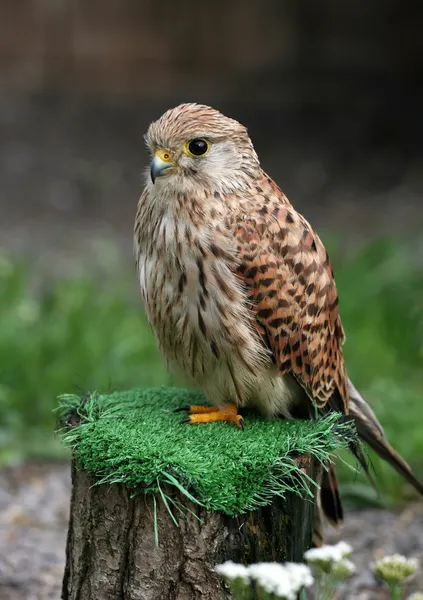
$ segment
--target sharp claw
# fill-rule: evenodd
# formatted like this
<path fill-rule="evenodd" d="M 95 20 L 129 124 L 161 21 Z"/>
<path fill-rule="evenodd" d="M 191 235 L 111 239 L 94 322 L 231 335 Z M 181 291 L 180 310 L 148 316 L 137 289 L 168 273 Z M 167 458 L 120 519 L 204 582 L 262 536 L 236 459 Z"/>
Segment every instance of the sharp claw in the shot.
<path fill-rule="evenodd" d="M 241 418 L 239 419 L 237 424 L 239 428 L 243 431 L 245 430 L 245 423 L 243 418 Z"/>
<path fill-rule="evenodd" d="M 188 416 L 186 417 L 180 421 L 180 424 L 184 424 L 189 423 L 191 422 L 191 418 L 192 417 Z"/>
<path fill-rule="evenodd" d="M 177 413 L 178 412 L 189 412 L 191 407 L 189 406 L 191 405 L 184 405 L 182 406 L 174 409 L 173 412 Z"/>

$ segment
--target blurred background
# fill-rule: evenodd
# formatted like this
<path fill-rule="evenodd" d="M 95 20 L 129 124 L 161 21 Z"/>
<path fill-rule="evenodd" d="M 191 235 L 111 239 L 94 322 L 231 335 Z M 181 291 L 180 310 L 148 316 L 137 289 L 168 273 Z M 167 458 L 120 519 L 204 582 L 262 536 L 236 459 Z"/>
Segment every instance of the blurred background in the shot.
<path fill-rule="evenodd" d="M 423 117 L 423 4 L 393 0 L 353 1 L 320 0 L 232 0 L 208 2 L 129 0 L 2 0 L 0 22 L 0 465 L 17 465 L 28 459 L 65 456 L 54 435 L 56 397 L 63 392 L 106 391 L 134 386 L 168 384 L 173 380 L 166 372 L 143 316 L 132 255 L 132 225 L 147 159 L 142 136 L 149 124 L 168 108 L 184 101 L 208 103 L 247 125 L 265 170 L 276 180 L 294 204 L 316 227 L 332 256 L 340 294 L 340 308 L 347 334 L 346 357 L 351 377 L 374 408 L 392 442 L 423 478 Z M 412 491 L 389 469 L 374 461 L 384 504 L 398 505 L 413 497 Z M 383 502 L 346 466 L 342 470 L 345 493 L 357 503 Z"/>
<path fill-rule="evenodd" d="M 3 0 L 0 9 L 0 470 L 0 538 L 7 541 L 0 562 L 1 598 L 56 598 L 62 572 L 69 488 L 68 466 L 56 466 L 67 456 L 54 435 L 57 395 L 67 392 L 101 391 L 173 383 L 160 358 L 142 312 L 132 254 L 132 226 L 147 157 L 142 136 L 149 124 L 170 106 L 189 101 L 208 103 L 247 125 L 265 170 L 276 180 L 294 204 L 314 225 L 331 253 L 340 294 L 340 309 L 347 335 L 345 351 L 350 376 L 373 407 L 392 442 L 423 479 L 423 34 L 423 4 L 396 0 L 320 0 L 230 0 L 201 3 L 171 0 Z M 349 467 L 341 463 L 343 496 L 354 506 L 402 507 L 415 498 L 412 490 L 387 467 L 372 458 L 379 486 L 378 495 Z M 359 519 L 356 530 L 374 531 L 375 515 L 367 528 Z M 37 565 L 27 566 L 28 551 Z M 40 580 L 44 591 L 34 595 Z M 390 530 L 382 524 L 378 533 Z"/>

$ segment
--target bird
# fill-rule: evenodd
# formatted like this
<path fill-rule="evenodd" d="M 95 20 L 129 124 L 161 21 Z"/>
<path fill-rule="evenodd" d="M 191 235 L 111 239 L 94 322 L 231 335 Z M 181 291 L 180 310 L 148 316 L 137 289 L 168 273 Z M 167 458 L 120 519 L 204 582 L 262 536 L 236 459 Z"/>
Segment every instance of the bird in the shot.
<path fill-rule="evenodd" d="M 143 303 L 160 351 L 170 368 L 177 368 L 194 387 L 202 389 L 209 406 L 182 407 L 187 414 L 183 421 L 191 424 L 224 421 L 245 428 L 242 407 L 253 407 L 269 418 L 312 418 L 335 411 L 355 421 L 358 435 L 423 495 L 423 486 L 402 457 L 391 447 L 375 414 L 351 382 L 347 373 L 342 348 L 345 338 L 338 305 L 338 295 L 331 262 L 322 241 L 309 223 L 293 206 L 279 187 L 264 171 L 245 126 L 209 106 L 186 102 L 170 109 L 148 127 L 145 140 L 152 159 L 146 174 L 146 183 L 139 200 L 134 227 L 134 250 Z M 334 466 L 330 464 L 322 471 L 318 502 L 321 512 L 335 527 L 343 521 L 343 513 Z M 351 448 L 368 473 L 367 464 L 358 446 Z M 321 526 L 316 526 L 316 545 L 322 542 Z"/>

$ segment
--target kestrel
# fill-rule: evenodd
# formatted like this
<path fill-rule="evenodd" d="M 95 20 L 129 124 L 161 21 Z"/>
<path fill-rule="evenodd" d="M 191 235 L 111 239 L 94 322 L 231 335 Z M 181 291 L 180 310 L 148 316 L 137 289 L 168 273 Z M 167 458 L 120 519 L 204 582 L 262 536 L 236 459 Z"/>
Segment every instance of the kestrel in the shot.
<path fill-rule="evenodd" d="M 183 104 L 168 111 L 149 127 L 145 140 L 153 158 L 146 185 L 139 201 L 134 232 L 134 244 L 143 302 L 161 352 L 168 362 L 184 373 L 195 387 L 202 389 L 211 407 L 189 407 L 186 422 L 199 423 L 221 420 L 244 426 L 237 409 L 252 405 L 269 417 L 310 418 L 332 410 L 355 417 L 359 436 L 391 464 L 422 494 L 423 488 L 406 463 L 390 446 L 376 417 L 347 378 L 342 349 L 345 337 L 338 309 L 338 297 L 330 260 L 321 240 L 304 217 L 296 211 L 282 191 L 263 170 L 245 127 L 208 106 L 193 104 Z M 334 472 L 332 468 L 323 474 L 321 501 L 324 512 L 335 523 L 343 519 Z"/>

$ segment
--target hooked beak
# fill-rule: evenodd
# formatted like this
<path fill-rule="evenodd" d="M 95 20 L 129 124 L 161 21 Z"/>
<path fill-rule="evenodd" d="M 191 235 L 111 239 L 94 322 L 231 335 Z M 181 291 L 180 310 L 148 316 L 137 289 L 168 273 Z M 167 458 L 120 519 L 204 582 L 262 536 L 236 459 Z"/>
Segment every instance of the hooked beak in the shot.
<path fill-rule="evenodd" d="M 164 175 L 172 171 L 175 165 L 170 161 L 170 154 L 162 150 L 157 150 L 151 164 L 151 168 L 150 173 L 153 184 L 155 183 L 156 178 Z"/>

